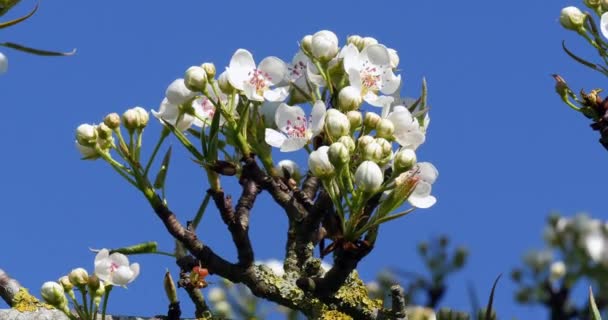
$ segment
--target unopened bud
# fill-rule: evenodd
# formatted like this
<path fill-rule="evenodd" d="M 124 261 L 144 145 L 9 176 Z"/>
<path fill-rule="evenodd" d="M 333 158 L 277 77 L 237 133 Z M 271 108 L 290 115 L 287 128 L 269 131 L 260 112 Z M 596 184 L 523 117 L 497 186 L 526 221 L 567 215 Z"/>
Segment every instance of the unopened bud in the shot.
<path fill-rule="evenodd" d="M 166 294 L 171 304 L 177 303 L 178 301 L 177 294 L 177 290 L 175 284 L 169 271 L 168 270 L 165 274 L 163 283 L 165 291 Z"/>
<path fill-rule="evenodd" d="M 393 122 L 387 119 L 383 118 L 377 123 L 376 127 L 376 133 L 378 137 L 387 138 L 388 138 L 392 137 L 395 130 L 395 128 Z"/>
<path fill-rule="evenodd" d="M 383 158 L 388 156 L 392 155 L 392 144 L 387 140 L 383 138 L 376 138 L 375 141 L 381 146 L 382 150 Z"/>
<path fill-rule="evenodd" d="M 550 278 L 553 280 L 558 280 L 562 278 L 566 275 L 566 266 L 564 262 L 562 261 L 556 261 L 551 264 L 550 269 Z"/>
<path fill-rule="evenodd" d="M 342 136 L 350 134 L 350 123 L 346 115 L 339 111 L 335 109 L 330 109 L 326 111 L 325 125 L 326 123 L 327 132 L 330 136 L 336 139 Z"/>
<path fill-rule="evenodd" d="M 216 68 L 214 64 L 212 63 L 203 63 L 201 66 L 205 72 L 207 77 L 207 80 L 212 79 L 215 77 L 216 73 Z"/>
<path fill-rule="evenodd" d="M 97 139 L 97 133 L 96 126 L 88 124 L 81 124 L 76 131 L 76 139 L 79 145 L 87 147 L 94 147 Z"/>
<path fill-rule="evenodd" d="M 327 62 L 336 56 L 339 50 L 338 45 L 338 39 L 336 35 L 332 32 L 327 30 L 323 30 L 316 33 L 312 36 L 311 43 L 311 52 L 313 56 L 322 62 Z"/>
<path fill-rule="evenodd" d="M 361 149 L 359 150 L 364 150 L 368 145 L 374 142 L 375 142 L 375 138 L 371 137 L 373 136 L 366 135 L 361 137 L 360 137 L 357 142 L 357 148 Z"/>
<path fill-rule="evenodd" d="M 370 161 L 363 161 L 356 170 L 355 175 L 355 182 L 356 186 L 365 192 L 371 193 L 379 190 L 383 182 L 383 175 L 382 171 L 378 165 L 374 162 Z"/>
<path fill-rule="evenodd" d="M 58 283 L 63 287 L 64 291 L 69 291 L 73 289 L 73 285 L 70 281 L 68 277 L 69 276 L 62 276 L 62 277 L 58 279 Z"/>
<path fill-rule="evenodd" d="M 375 129 L 377 125 L 381 118 L 378 114 L 372 112 L 368 112 L 365 114 L 364 121 L 364 125 L 366 128 L 366 130 L 370 130 Z"/>
<path fill-rule="evenodd" d="M 96 128 L 99 139 L 103 140 L 107 140 L 111 138 L 113 133 L 112 129 L 105 124 L 105 122 L 101 122 Z"/>
<path fill-rule="evenodd" d="M 90 293 L 93 295 L 102 285 L 102 284 L 99 278 L 94 274 L 90 276 L 89 275 L 87 285 Z"/>
<path fill-rule="evenodd" d="M 145 128 L 147 126 L 149 119 L 149 115 L 147 111 L 141 107 L 135 107 L 130 109 L 129 109 L 123 114 L 122 118 L 124 125 L 127 130 L 137 130 Z"/>
<path fill-rule="evenodd" d="M 366 146 L 363 150 L 363 155 L 362 155 L 364 160 L 379 161 L 384 158 L 383 153 L 383 149 L 381 145 L 374 141 Z"/>
<path fill-rule="evenodd" d="M 214 287 L 209 290 L 208 296 L 209 300 L 215 304 L 221 301 L 227 300 L 226 299 L 226 295 L 223 289 L 218 287 Z"/>
<path fill-rule="evenodd" d="M 338 106 L 341 111 L 345 112 L 358 109 L 363 101 L 360 90 L 352 86 L 346 86 L 340 90 L 338 98 Z"/>
<path fill-rule="evenodd" d="M 562 26 L 567 29 L 579 32 L 584 31 L 584 24 L 586 17 L 584 13 L 578 8 L 573 6 L 562 8 L 559 20 Z"/>
<path fill-rule="evenodd" d="M 355 151 L 356 145 L 352 137 L 350 136 L 343 136 L 339 138 L 337 142 L 339 142 L 343 144 L 348 150 L 351 154 Z"/>
<path fill-rule="evenodd" d="M 600 0 L 585 0 L 583 1 L 586 6 L 594 10 L 595 10 L 600 7 Z"/>
<path fill-rule="evenodd" d="M 186 70 L 184 78 L 184 83 L 187 88 L 192 91 L 198 92 L 202 92 L 206 88 L 207 82 L 207 74 L 205 70 L 201 67 L 197 66 L 192 66 Z"/>
<path fill-rule="evenodd" d="M 363 44 L 363 48 L 367 47 L 368 46 L 378 44 L 378 42 L 375 38 L 371 37 L 364 37 L 362 40 Z"/>
<path fill-rule="evenodd" d="M 314 176 L 321 178 L 328 178 L 334 175 L 335 169 L 331 162 L 329 161 L 328 154 L 329 146 L 321 146 L 316 150 L 310 153 L 308 163 L 309 168 Z"/>
<path fill-rule="evenodd" d="M 311 53 L 312 47 L 312 35 L 307 35 L 303 37 L 301 41 L 300 46 L 303 52 L 307 53 Z"/>
<path fill-rule="evenodd" d="M 329 160 L 333 165 L 333 166 L 337 168 L 341 168 L 350 161 L 350 154 L 347 147 L 343 144 L 339 142 L 335 142 L 330 145 L 328 152 L 328 156 Z"/>
<path fill-rule="evenodd" d="M 71 271 L 68 275 L 69 281 L 74 285 L 78 287 L 80 287 L 84 286 L 88 284 L 89 277 L 87 272 L 85 269 L 81 268 L 76 268 Z"/>
<path fill-rule="evenodd" d="M 228 74 L 225 70 L 224 72 L 222 72 L 218 78 L 218 85 L 221 91 L 226 94 L 232 94 L 235 90 L 235 88 L 231 85 L 229 81 Z"/>
<path fill-rule="evenodd" d="M 120 126 L 120 116 L 116 113 L 109 113 L 104 119 L 104 124 L 113 130 L 116 129 Z"/>
<path fill-rule="evenodd" d="M 63 310 L 67 309 L 67 299 L 64 294 L 64 290 L 62 286 L 56 282 L 51 281 L 45 282 L 42 286 L 41 291 L 41 295 L 46 302 L 51 305 L 58 308 L 58 309 Z"/>
<path fill-rule="evenodd" d="M 349 120 L 351 129 L 355 129 L 361 126 L 363 122 L 362 112 L 358 111 L 350 111 L 346 113 L 348 120 Z"/>
<path fill-rule="evenodd" d="M 363 39 L 361 36 L 357 35 L 352 35 L 347 38 L 347 44 L 352 44 L 358 48 L 360 52 L 363 48 L 364 44 Z"/>
<path fill-rule="evenodd" d="M 297 182 L 299 181 L 301 177 L 300 170 L 299 166 L 294 161 L 290 160 L 282 160 L 278 162 L 277 167 L 277 172 L 278 170 L 280 176 L 284 178 L 289 178 L 293 179 Z"/>
<path fill-rule="evenodd" d="M 395 173 L 401 173 L 411 169 L 416 164 L 417 158 L 414 150 L 407 148 L 405 148 L 396 153 L 394 159 L 393 165 L 393 169 Z"/>

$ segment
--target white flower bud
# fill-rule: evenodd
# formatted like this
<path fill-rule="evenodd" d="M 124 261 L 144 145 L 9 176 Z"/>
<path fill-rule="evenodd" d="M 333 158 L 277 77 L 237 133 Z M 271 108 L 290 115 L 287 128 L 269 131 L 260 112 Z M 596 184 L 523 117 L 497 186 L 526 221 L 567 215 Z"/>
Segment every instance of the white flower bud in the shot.
<path fill-rule="evenodd" d="M 215 304 L 219 303 L 218 302 L 226 300 L 226 295 L 223 289 L 218 287 L 214 287 L 209 290 L 208 297 L 208 299 Z"/>
<path fill-rule="evenodd" d="M 336 35 L 332 32 L 327 30 L 323 30 L 316 33 L 312 36 L 311 43 L 311 52 L 313 56 L 323 62 L 327 62 L 336 56 L 339 50 L 338 43 L 338 39 Z"/>
<path fill-rule="evenodd" d="M 6 72 L 8 68 L 8 60 L 6 56 L 2 53 L 0 51 L 0 74 L 2 74 Z"/>
<path fill-rule="evenodd" d="M 387 119 L 383 118 L 377 123 L 376 127 L 376 133 L 378 137 L 388 138 L 392 137 L 395 130 L 395 128 L 393 122 Z"/>
<path fill-rule="evenodd" d="M 104 124 L 110 128 L 111 129 L 117 129 L 120 125 L 120 116 L 116 113 L 109 113 L 104 119 Z"/>
<path fill-rule="evenodd" d="M 185 84 L 183 78 L 178 78 L 171 83 L 166 90 L 165 95 L 168 101 L 172 104 L 179 105 L 185 102 L 185 101 L 194 97 L 195 93 L 188 89 Z"/>
<path fill-rule="evenodd" d="M 588 7 L 595 10 L 596 8 L 600 7 L 600 0 L 583 0 L 584 4 Z"/>
<path fill-rule="evenodd" d="M 374 142 L 375 142 L 375 138 L 371 137 L 373 136 L 366 135 L 361 137 L 360 137 L 357 142 L 357 146 L 360 150 L 364 150 L 367 146 L 368 145 Z"/>
<path fill-rule="evenodd" d="M 411 169 L 416 164 L 417 158 L 414 150 L 406 148 L 396 153 L 393 164 L 393 169 L 395 173 L 401 173 Z"/>
<path fill-rule="evenodd" d="M 363 161 L 356 170 L 355 175 L 355 182 L 356 186 L 365 192 L 371 193 L 379 190 L 384 180 L 383 173 L 379 166 L 375 162 L 369 161 Z"/>
<path fill-rule="evenodd" d="M 41 295 L 45 301 L 45 302 L 62 310 L 67 307 L 67 299 L 64 294 L 64 290 L 62 286 L 56 282 L 50 281 L 44 283 L 41 288 Z"/>
<path fill-rule="evenodd" d="M 285 171 L 290 175 L 288 176 L 296 181 L 296 182 L 300 180 L 301 175 L 300 173 L 300 169 L 296 162 L 295 162 L 291 160 L 282 160 L 278 162 L 277 167 L 277 172 L 278 170 L 280 176 L 284 178 L 285 178 Z"/>
<path fill-rule="evenodd" d="M 387 140 L 383 138 L 376 138 L 375 141 L 377 143 L 381 146 L 383 155 L 383 158 L 385 158 L 391 155 L 392 155 L 392 144 Z"/>
<path fill-rule="evenodd" d="M 360 50 L 362 50 L 364 44 L 363 39 L 361 36 L 357 35 L 352 35 L 347 38 L 347 44 L 352 44 L 358 48 Z"/>
<path fill-rule="evenodd" d="M 351 154 L 355 151 L 356 145 L 352 137 L 348 136 L 343 136 L 339 138 L 337 142 L 339 142 L 343 144 L 348 150 Z"/>
<path fill-rule="evenodd" d="M 197 66 L 192 66 L 186 70 L 184 78 L 184 83 L 187 88 L 192 91 L 202 92 L 206 88 L 207 82 L 207 74 L 205 70 L 201 67 Z"/>
<path fill-rule="evenodd" d="M 390 65 L 392 69 L 396 69 L 399 64 L 400 60 L 397 51 L 391 48 L 389 48 L 388 51 L 390 59 Z"/>
<path fill-rule="evenodd" d="M 312 47 L 312 40 L 313 36 L 311 35 L 307 35 L 303 37 L 301 41 L 300 46 L 303 52 L 307 53 L 311 53 Z"/>
<path fill-rule="evenodd" d="M 95 125 L 87 124 L 81 124 L 76 131 L 76 139 L 78 144 L 87 147 L 94 147 L 96 143 L 97 137 L 97 131 Z"/>
<path fill-rule="evenodd" d="M 316 150 L 312 152 L 309 156 L 308 163 L 309 168 L 313 175 L 320 178 L 328 178 L 334 175 L 335 169 L 331 162 L 329 161 L 328 154 L 329 146 L 321 146 Z"/>
<path fill-rule="evenodd" d="M 381 118 L 378 114 L 371 112 L 367 112 L 365 115 L 364 120 L 364 124 L 367 129 L 370 130 L 376 127 Z"/>
<path fill-rule="evenodd" d="M 82 268 L 75 268 L 77 269 L 73 269 L 68 275 L 68 278 L 71 283 L 76 286 L 82 286 L 87 284 L 89 276 L 86 270 Z"/>
<path fill-rule="evenodd" d="M 362 155 L 364 160 L 379 161 L 384 158 L 383 151 L 383 149 L 381 145 L 374 141 L 366 146 L 363 150 L 363 155 Z"/>
<path fill-rule="evenodd" d="M 129 109 L 124 112 L 122 118 L 125 128 L 131 131 L 132 130 L 141 129 L 145 128 L 149 120 L 149 116 L 147 111 L 141 107 L 136 107 Z"/>
<path fill-rule="evenodd" d="M 201 66 L 205 72 L 207 77 L 207 80 L 212 79 L 215 77 L 216 73 L 216 68 L 214 64 L 212 63 L 203 63 Z"/>
<path fill-rule="evenodd" d="M 350 127 L 353 128 L 357 128 L 361 126 L 363 121 L 362 113 L 359 111 L 350 111 L 346 114 L 350 123 Z"/>
<path fill-rule="evenodd" d="M 74 286 L 69 279 L 68 276 L 62 276 L 62 277 L 58 279 L 58 283 L 63 287 L 64 291 L 68 291 L 72 290 Z"/>
<path fill-rule="evenodd" d="M 230 84 L 227 71 L 223 71 L 218 78 L 218 85 L 221 91 L 226 94 L 232 94 L 235 90 L 235 88 Z"/>
<path fill-rule="evenodd" d="M 567 271 L 565 263 L 562 261 L 556 261 L 551 264 L 550 269 L 550 278 L 553 280 L 558 280 L 562 278 L 566 275 L 566 271 Z"/>
<path fill-rule="evenodd" d="M 336 139 L 342 136 L 350 134 L 350 123 L 346 115 L 339 111 L 335 109 L 329 109 L 326 113 L 325 123 L 328 133 L 331 137 Z"/>
<path fill-rule="evenodd" d="M 350 161 L 350 154 L 348 148 L 343 144 L 339 142 L 335 142 L 330 145 L 328 152 L 328 157 L 331 163 L 337 168 L 341 168 Z"/>
<path fill-rule="evenodd" d="M 562 8 L 560 16 L 560 22 L 563 27 L 570 30 L 578 31 L 584 29 L 584 24 L 586 16 L 581 10 L 573 6 Z"/>
<path fill-rule="evenodd" d="M 363 101 L 360 91 L 356 88 L 352 86 L 346 86 L 340 90 L 338 98 L 338 106 L 340 110 L 345 112 L 348 111 L 355 110 L 359 108 Z"/>
<path fill-rule="evenodd" d="M 368 46 L 378 44 L 378 42 L 375 38 L 371 37 L 364 37 L 362 40 L 363 44 L 363 48 L 367 47 Z"/>

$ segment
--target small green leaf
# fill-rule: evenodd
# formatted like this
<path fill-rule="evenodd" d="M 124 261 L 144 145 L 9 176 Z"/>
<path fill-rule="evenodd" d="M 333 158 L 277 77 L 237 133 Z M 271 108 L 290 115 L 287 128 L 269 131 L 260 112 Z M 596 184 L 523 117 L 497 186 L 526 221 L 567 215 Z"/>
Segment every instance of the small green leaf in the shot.
<path fill-rule="evenodd" d="M 174 126 L 168 122 L 163 119 L 160 119 L 163 124 L 171 131 L 184 147 L 195 157 L 198 162 L 204 162 L 204 156 L 197 150 L 183 133 Z"/>
<path fill-rule="evenodd" d="M 15 25 L 27 19 L 33 15 L 37 10 L 38 8 L 38 4 L 36 4 L 32 11 L 26 15 L 22 17 L 9 21 L 1 23 L 0 24 L 0 29 L 5 28 L 10 26 Z"/>
<path fill-rule="evenodd" d="M 579 57 L 573 53 L 566 47 L 565 42 L 566 41 L 562 41 L 562 47 L 565 52 L 573 59 L 578 62 L 592 69 L 602 73 L 606 75 L 608 75 L 608 73 L 606 69 L 598 65 Z"/>
<path fill-rule="evenodd" d="M 155 189 L 163 189 L 164 187 L 167 174 L 170 163 L 171 155 L 172 151 L 172 147 L 169 147 L 163 159 L 161 166 L 157 175 L 155 179 L 154 186 Z"/>
<path fill-rule="evenodd" d="M 110 253 L 118 252 L 127 255 L 142 254 L 149 253 L 153 253 L 157 252 L 157 242 L 153 241 L 148 241 L 150 242 L 145 242 L 125 247 L 118 248 L 110 250 Z M 96 249 L 91 251 L 97 251 Z"/>
<path fill-rule="evenodd" d="M 73 51 L 67 52 L 59 52 L 37 49 L 25 46 L 10 42 L 3 42 L 5 43 L 0 43 L 0 46 L 8 47 L 9 48 L 28 53 L 41 56 L 70 56 L 76 53 L 76 49 L 71 50 Z"/>
<path fill-rule="evenodd" d="M 600 312 L 599 311 L 595 301 L 591 287 L 589 287 L 589 302 L 592 315 L 592 320 L 601 320 Z"/>
<path fill-rule="evenodd" d="M 2 16 L 7 13 L 7 12 L 21 1 L 22 0 L 0 0 L 0 16 Z"/>

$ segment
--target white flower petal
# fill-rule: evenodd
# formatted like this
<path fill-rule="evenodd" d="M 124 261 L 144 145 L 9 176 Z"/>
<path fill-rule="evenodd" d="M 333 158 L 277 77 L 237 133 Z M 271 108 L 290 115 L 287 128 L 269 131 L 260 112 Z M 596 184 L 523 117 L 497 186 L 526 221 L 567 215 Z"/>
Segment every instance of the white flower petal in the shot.
<path fill-rule="evenodd" d="M 306 121 L 306 117 L 305 113 L 301 107 L 297 106 L 290 106 L 282 102 L 278 107 L 275 118 L 275 122 L 281 131 L 286 132 L 287 128 L 292 126 L 296 123 L 301 123 L 302 121 Z"/>
<path fill-rule="evenodd" d="M 168 87 L 165 93 L 167 100 L 173 104 L 177 105 L 181 104 L 187 100 L 194 97 L 197 94 L 190 90 L 186 87 L 183 78 L 178 78 L 171 83 Z"/>
<path fill-rule="evenodd" d="M 324 102 L 319 99 L 314 105 L 312 109 L 311 116 L 311 129 L 313 136 L 315 136 L 322 132 L 325 121 L 326 110 L 326 106 Z"/>
<path fill-rule="evenodd" d="M 0 51 L 0 74 L 4 73 L 7 71 L 8 67 L 8 60 L 6 56 L 2 53 Z"/>
<path fill-rule="evenodd" d="M 438 171 L 434 165 L 432 163 L 428 162 L 419 162 L 417 165 L 419 169 L 418 176 L 420 179 L 430 184 L 433 184 L 436 180 L 438 176 Z"/>
<path fill-rule="evenodd" d="M 257 89 L 256 87 L 248 82 L 244 82 L 242 86 L 242 89 L 246 96 L 249 100 L 258 101 L 264 101 L 264 97 L 258 94 Z M 270 100 L 268 101 L 272 101 L 274 100 Z"/>
<path fill-rule="evenodd" d="M 296 151 L 302 148 L 307 144 L 308 140 L 309 139 L 303 138 L 287 138 L 283 143 L 281 146 L 280 151 L 283 152 L 291 152 Z"/>
<path fill-rule="evenodd" d="M 368 61 L 375 65 L 387 67 L 388 65 L 390 68 L 390 55 L 387 48 L 384 46 L 379 44 L 370 45 L 365 47 L 360 54 L 359 60 L 364 61 Z"/>
<path fill-rule="evenodd" d="M 263 72 L 266 77 L 271 84 L 271 85 L 275 85 L 284 83 L 286 78 L 287 72 L 287 65 L 280 59 L 276 57 L 271 56 L 264 59 L 259 63 L 258 69 Z"/>
<path fill-rule="evenodd" d="M 430 194 L 432 189 L 431 184 L 423 181 L 419 181 L 416 186 L 412 194 L 408 197 L 408 201 L 411 205 L 415 207 L 424 209 L 428 208 L 432 206 L 436 203 L 436 198 Z"/>
<path fill-rule="evenodd" d="M 250 74 L 256 67 L 255 62 L 251 53 L 244 49 L 238 49 L 233 55 L 227 69 L 228 75 L 228 79 L 231 85 L 235 88 L 239 90 L 244 90 L 243 84 L 249 80 Z"/>
<path fill-rule="evenodd" d="M 600 28 L 602 35 L 606 38 L 608 38 L 608 12 L 606 12 L 602 14 L 600 22 Z"/>
<path fill-rule="evenodd" d="M 383 74 L 382 79 L 382 87 L 380 90 L 383 94 L 387 94 L 388 95 L 392 94 L 398 90 L 401 84 L 401 76 L 399 75 L 397 76 L 389 69 Z"/>
<path fill-rule="evenodd" d="M 273 147 L 280 148 L 287 139 L 287 137 L 282 133 L 273 129 L 266 128 L 265 133 L 265 142 L 269 145 Z"/>
<path fill-rule="evenodd" d="M 360 66 L 359 57 L 359 52 L 357 48 L 353 44 L 349 44 L 349 45 L 343 48 L 340 53 L 343 57 L 343 62 L 344 70 L 350 75 L 351 72 L 359 73 Z M 353 85 L 353 83 L 351 80 L 350 84 Z"/>
<path fill-rule="evenodd" d="M 283 101 L 289 95 L 288 86 L 283 86 L 285 87 L 281 87 L 264 91 L 264 98 L 269 101 Z"/>

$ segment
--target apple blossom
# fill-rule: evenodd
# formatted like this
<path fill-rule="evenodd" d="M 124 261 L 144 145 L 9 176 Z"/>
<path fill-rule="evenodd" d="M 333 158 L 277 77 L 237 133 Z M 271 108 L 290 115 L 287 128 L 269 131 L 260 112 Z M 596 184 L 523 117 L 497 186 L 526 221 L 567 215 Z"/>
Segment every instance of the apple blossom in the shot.
<path fill-rule="evenodd" d="M 325 116 L 325 105 L 321 100 L 314 104 L 310 119 L 307 119 L 303 110 L 298 106 L 290 106 L 284 103 L 278 106 L 275 118 L 275 122 L 280 131 L 269 128 L 265 130 L 265 139 L 266 143 L 274 147 L 280 148 L 281 152 L 289 152 L 298 150 L 305 146 L 311 138 L 321 132 L 323 123 Z"/>
<path fill-rule="evenodd" d="M 251 53 L 244 49 L 238 49 L 234 54 L 227 69 L 229 82 L 235 88 L 243 92 L 249 100 L 258 101 L 264 101 L 264 99 L 271 101 L 281 101 L 285 99 L 288 93 L 286 87 L 278 87 L 271 90 L 271 87 L 284 84 L 284 81 L 287 75 L 287 66 L 283 61 L 276 57 L 268 57 L 262 60 L 257 67 Z"/>
<path fill-rule="evenodd" d="M 358 167 L 355 173 L 355 183 L 362 191 L 370 193 L 375 192 L 379 190 L 383 182 L 383 173 L 379 166 L 375 162 L 371 161 L 363 161 Z"/>
<path fill-rule="evenodd" d="M 130 265 L 127 256 L 117 252 L 110 254 L 108 249 L 102 249 L 97 254 L 95 258 L 95 275 L 105 282 L 112 285 L 123 286 L 133 281 L 139 275 L 140 268 L 138 263 L 134 263 Z"/>
<path fill-rule="evenodd" d="M 154 116 L 160 120 L 161 119 L 174 126 L 180 131 L 184 131 L 191 127 L 195 120 L 193 116 L 185 113 L 181 112 L 178 105 L 170 102 L 168 98 L 164 98 L 158 110 L 158 111 L 153 110 L 151 111 Z"/>
<path fill-rule="evenodd" d="M 418 181 L 414 190 L 408 199 L 409 202 L 412 206 L 425 209 L 430 207 L 436 203 L 436 198 L 431 195 L 432 185 L 435 181 L 437 179 L 438 173 L 437 169 L 429 162 L 420 162 L 414 168 Z"/>
<path fill-rule="evenodd" d="M 177 105 L 181 104 L 190 99 L 194 97 L 196 94 L 186 87 L 185 83 L 183 78 L 178 78 L 171 83 L 166 90 L 165 95 L 166 99 L 172 104 Z"/>
<path fill-rule="evenodd" d="M 388 114 L 387 119 L 393 123 L 394 127 L 394 132 L 393 134 L 395 139 L 401 146 L 415 149 L 425 141 L 425 135 L 419 124 L 418 120 L 413 117 L 408 109 L 402 106 L 394 106 L 392 112 Z"/>
<path fill-rule="evenodd" d="M 389 52 L 385 46 L 378 44 L 367 45 L 361 52 L 352 44 L 345 48 L 343 61 L 344 69 L 348 75 L 350 85 L 356 88 L 365 101 L 374 106 L 380 107 L 388 103 L 392 102 L 393 98 L 389 96 L 379 96 L 378 92 L 387 95 L 393 94 L 399 88 L 401 81 L 400 75 L 396 76 L 391 68 L 391 60 Z"/>
<path fill-rule="evenodd" d="M 329 146 L 321 146 L 316 150 L 310 153 L 308 163 L 309 168 L 314 176 L 321 178 L 328 178 L 332 176 L 335 172 L 335 168 L 329 160 L 328 154 Z"/>
<path fill-rule="evenodd" d="M 8 67 L 8 61 L 7 56 L 0 52 L 0 74 L 4 73 L 7 71 Z"/>

